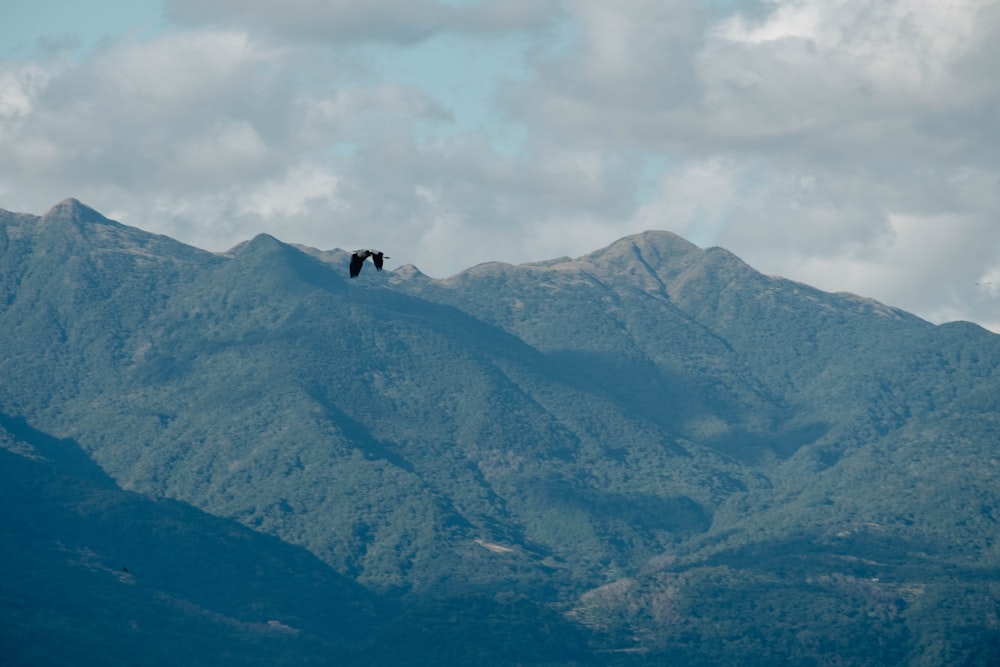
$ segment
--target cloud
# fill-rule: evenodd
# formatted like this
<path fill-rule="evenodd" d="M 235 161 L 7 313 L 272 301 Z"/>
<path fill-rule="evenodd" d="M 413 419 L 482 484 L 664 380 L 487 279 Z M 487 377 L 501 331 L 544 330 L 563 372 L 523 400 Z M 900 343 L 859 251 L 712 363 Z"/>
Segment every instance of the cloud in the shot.
<path fill-rule="evenodd" d="M 347 59 L 334 63 L 339 77 L 323 78 L 311 62 L 317 51 L 312 47 L 283 46 L 230 27 L 169 32 L 146 42 L 129 38 L 107 42 L 82 58 L 6 65 L 2 72 L 5 124 L 0 146 L 8 157 L 0 166 L 0 186 L 27 204 L 27 210 L 43 211 L 63 196 L 74 195 L 127 223 L 169 234 L 203 247 L 221 251 L 261 231 L 319 247 L 378 245 L 378 238 L 390 238 L 420 253 L 407 259 L 435 275 L 447 275 L 478 261 L 542 259 L 547 250 L 567 252 L 551 245 L 524 252 L 537 230 L 552 221 L 625 215 L 630 168 L 627 162 L 592 152 L 535 148 L 530 155 L 498 152 L 491 137 L 480 131 L 429 136 L 422 129 L 451 124 L 450 112 L 416 86 L 373 78 L 366 64 Z M 572 249 L 584 252 L 593 249 L 577 242 Z"/>
<path fill-rule="evenodd" d="M 283 112 L 264 96 L 251 96 L 245 91 L 264 88 L 269 95 L 280 96 L 288 89 L 278 72 L 275 55 L 256 50 L 244 35 L 236 33 L 183 33 L 144 43 L 125 40 L 103 46 L 82 62 L 63 60 L 33 63 L 28 71 L 40 71 L 44 74 L 24 77 L 24 66 L 4 73 L 20 81 L 19 91 L 25 99 L 15 127 L 2 137 L 4 151 L 15 157 L 3 169 L 35 175 L 49 186 L 60 185 L 69 188 L 112 182 L 128 190 L 153 187 L 198 188 L 216 187 L 222 180 L 269 171 L 272 152 L 268 147 L 269 115 Z"/>
<path fill-rule="evenodd" d="M 492 0 L 470 3 L 443 2 L 438 0 L 368 0 L 361 2 L 342 0 L 319 2 L 312 0 L 287 0 L 277 3 L 260 0 L 166 0 L 164 13 L 173 20 L 185 25 L 240 26 L 284 39 L 321 41 L 342 44 L 373 42 L 400 44 L 412 44 L 442 33 L 471 33 L 479 35 L 538 29 L 551 21 L 558 4 L 552 0 Z"/>
<path fill-rule="evenodd" d="M 995 124 L 962 129 L 933 121 L 943 116 L 984 110 L 997 99 L 997 86 L 983 71 L 983 63 L 997 53 L 998 13 L 987 0 L 964 0 L 940 9 L 939 3 L 898 0 L 880 3 L 854 0 L 826 3 L 790 1 L 768 3 L 770 13 L 712 13 L 701 0 L 636 0 L 626 12 L 595 0 L 573 3 L 575 26 L 573 46 L 558 57 L 539 61 L 534 85 L 522 89 L 516 103 L 525 121 L 575 144 L 585 139 L 602 146 L 655 148 L 686 153 L 748 150 L 812 156 L 816 159 L 852 158 L 874 140 L 891 141 L 920 156 L 935 157 L 974 147 L 978 129 L 996 130 Z"/>
<path fill-rule="evenodd" d="M 165 11 L 173 23 L 151 37 L 128 35 L 106 39 L 91 51 L 58 51 L 0 63 L 0 194 L 23 210 L 40 211 L 71 194 L 127 222 L 213 249 L 224 249 L 261 231 L 318 247 L 402 247 L 390 255 L 439 277 L 486 260 L 524 261 L 586 252 L 644 228 L 670 228 L 703 245 L 724 245 L 760 269 L 836 290 L 852 290 L 938 319 L 955 316 L 1000 323 L 996 296 L 983 284 L 1000 270 L 1000 157 L 995 149 L 1000 135 L 1000 81 L 993 72 L 1000 57 L 1000 6 L 990 0 L 885 0 L 706 2 L 702 0 L 636 0 L 614 7 L 600 0 L 358 2 L 167 0 Z"/>
<path fill-rule="evenodd" d="M 1000 229 L 995 225 L 1000 203 L 994 194 L 1000 170 L 998 108 L 1000 80 L 986 73 L 985 63 L 999 61 L 1000 12 L 994 2 L 967 0 L 947 4 L 910 0 L 875 3 L 859 0 L 819 3 L 794 0 L 755 5 L 728 4 L 729 11 L 710 10 L 705 3 L 686 0 L 634 2 L 625 13 L 594 0 L 573 5 L 577 24 L 569 50 L 540 60 L 531 84 L 510 91 L 510 105 L 520 122 L 568 149 L 655 155 L 661 170 L 633 217 L 635 226 L 672 228 L 705 245 L 724 245 L 763 270 L 812 282 L 827 289 L 853 290 L 938 318 L 944 312 L 996 318 L 997 308 L 969 292 L 976 275 L 988 274 L 1000 264 Z"/>
<path fill-rule="evenodd" d="M 70 193 L 126 215 L 133 224 L 156 227 L 167 233 L 183 228 L 188 242 L 233 243 L 258 231 L 247 225 L 296 212 L 300 216 L 321 200 L 339 209 L 328 191 L 328 183 L 341 180 L 337 170 L 349 169 L 351 147 L 371 141 L 384 142 L 386 126 L 407 134 L 416 124 L 446 122 L 448 114 L 417 89 L 396 83 L 351 81 L 318 87 L 299 86 L 298 79 L 310 73 L 309 51 L 264 44 L 242 31 L 198 30 L 170 33 L 146 42 L 128 38 L 106 43 L 83 58 L 0 64 L 0 151 L 7 157 L 0 165 L 0 192 L 40 211 Z M 263 201 L 261 192 L 271 196 L 255 215 L 248 216 L 246 201 Z M 144 202 L 155 202 L 152 221 L 143 216 Z M 375 191 L 380 180 L 375 178 L 366 187 Z"/>

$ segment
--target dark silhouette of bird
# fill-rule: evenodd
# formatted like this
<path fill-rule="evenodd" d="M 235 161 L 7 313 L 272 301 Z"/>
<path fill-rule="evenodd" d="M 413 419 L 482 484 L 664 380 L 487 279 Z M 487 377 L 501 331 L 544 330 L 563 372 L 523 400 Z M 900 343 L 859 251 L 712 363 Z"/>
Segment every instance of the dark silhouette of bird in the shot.
<path fill-rule="evenodd" d="M 370 256 L 377 271 L 381 271 L 383 267 L 383 260 L 390 258 L 384 255 L 382 251 L 367 249 L 359 250 L 352 253 L 350 267 L 350 277 L 354 278 L 359 275 L 365 260 Z"/>

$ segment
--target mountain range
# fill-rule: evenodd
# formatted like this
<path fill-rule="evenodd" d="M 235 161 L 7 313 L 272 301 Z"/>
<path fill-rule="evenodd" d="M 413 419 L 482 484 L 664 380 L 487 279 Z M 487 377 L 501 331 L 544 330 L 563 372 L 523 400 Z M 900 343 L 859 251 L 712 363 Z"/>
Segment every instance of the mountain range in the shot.
<path fill-rule="evenodd" d="M 445 279 L 432 279 L 410 265 L 348 278 L 349 252 L 295 246 L 262 234 L 224 253 L 211 253 L 113 221 L 71 198 L 41 216 L 0 211 L 0 428 L 6 583 L 0 584 L 0 652 L 19 664 L 132 664 L 138 650 L 149 664 L 319 664 L 548 664 L 989 665 L 1000 661 L 1000 337 L 970 323 L 936 325 L 876 301 L 763 275 L 721 247 L 702 249 L 665 230 L 629 236 L 586 256 L 519 265 L 485 263 Z"/>

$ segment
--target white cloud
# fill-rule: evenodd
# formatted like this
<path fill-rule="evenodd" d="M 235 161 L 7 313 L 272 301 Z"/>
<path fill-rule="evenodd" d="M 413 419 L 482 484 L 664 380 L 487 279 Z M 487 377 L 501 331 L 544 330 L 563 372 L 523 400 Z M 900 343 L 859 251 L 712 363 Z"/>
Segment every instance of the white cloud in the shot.
<path fill-rule="evenodd" d="M 704 245 L 722 244 L 763 270 L 813 282 L 827 289 L 854 290 L 937 318 L 945 312 L 976 318 L 990 307 L 967 294 L 974 275 L 1000 263 L 1000 233 L 985 223 L 1000 216 L 1000 202 L 992 195 L 1000 169 L 1000 154 L 985 154 L 1000 141 L 1000 124 L 994 112 L 1000 97 L 1000 79 L 986 74 L 985 62 L 997 62 L 998 9 L 994 2 L 967 0 L 951 3 L 900 1 L 771 2 L 752 13 L 710 14 L 698 2 L 638 2 L 611 17 L 605 3 L 580 3 L 575 14 L 581 23 L 572 50 L 540 65 L 535 83 L 516 100 L 520 119 L 573 148 L 659 153 L 665 167 L 634 217 L 635 226 L 672 228 Z"/>
<path fill-rule="evenodd" d="M 43 68 L 34 63 L 29 63 L 22 65 L 16 64 L 0 72 L 0 116 L 5 126 L 17 122 L 29 114 L 32 108 L 32 98 L 37 95 L 37 91 L 46 85 L 47 73 Z"/>
<path fill-rule="evenodd" d="M 191 25 L 240 25 L 286 39 L 303 39 L 347 44 L 369 42 L 409 44 L 427 39 L 437 34 L 459 32 L 483 35 L 537 29 L 547 24 L 557 10 L 559 3 L 553 0 L 486 0 L 482 2 L 447 2 L 436 0 L 368 0 L 361 2 L 350 0 L 330 0 L 318 3 L 313 0 L 286 0 L 276 3 L 265 0 L 167 0 L 164 5 L 167 15 L 179 22 Z"/>
<path fill-rule="evenodd" d="M 724 245 L 763 271 L 871 296 L 925 315 L 1000 322 L 995 296 L 984 283 L 1000 269 L 1000 116 L 1000 78 L 1000 6 L 992 0 L 785 0 L 709 3 L 699 0 L 637 0 L 613 6 L 602 0 L 449 2 L 430 0 L 358 2 L 168 0 L 166 13 L 177 22 L 151 37 L 111 37 L 90 52 L 0 63 L 0 206 L 38 212 L 71 194 L 130 223 L 219 250 L 262 231 L 317 247 L 405 247 L 389 255 L 439 277 L 488 259 L 520 261 L 585 252 L 648 227 L 672 229 L 702 245 Z"/>
<path fill-rule="evenodd" d="M 337 176 L 329 170 L 319 166 L 304 166 L 287 174 L 282 180 L 267 182 L 239 202 L 239 213 L 243 215 L 258 215 L 264 218 L 269 218 L 277 216 L 288 218 L 300 216 L 309 210 L 311 202 L 320 201 L 328 202 L 332 207 L 336 207 L 337 189 Z"/>
<path fill-rule="evenodd" d="M 128 40 L 106 44 L 81 61 L 35 62 L 31 68 L 45 72 L 35 78 L 42 82 L 25 91 L 27 99 L 17 125 L 0 138 L 7 153 L 17 157 L 2 167 L 5 177 L 17 179 L 15 172 L 23 171 L 43 180 L 46 192 L 58 186 L 72 192 L 109 182 L 132 189 L 210 188 L 241 174 L 267 171 L 274 151 L 269 115 L 284 113 L 271 99 L 287 95 L 288 88 L 275 66 L 280 57 L 256 48 L 245 35 L 234 33 L 182 33 L 142 43 Z"/>

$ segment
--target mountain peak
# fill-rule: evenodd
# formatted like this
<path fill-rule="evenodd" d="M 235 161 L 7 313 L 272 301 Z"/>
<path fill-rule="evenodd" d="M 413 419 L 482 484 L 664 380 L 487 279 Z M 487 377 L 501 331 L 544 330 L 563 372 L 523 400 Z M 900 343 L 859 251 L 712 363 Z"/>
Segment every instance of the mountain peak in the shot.
<path fill-rule="evenodd" d="M 119 224 L 110 220 L 94 209 L 73 198 L 67 198 L 58 203 L 42 216 L 42 224 L 53 220 L 95 224 L 112 225 Z"/>
<path fill-rule="evenodd" d="M 246 247 L 249 248 L 265 248 L 272 249 L 286 246 L 287 245 L 272 235 L 267 233 L 257 233 L 248 243 Z"/>
<path fill-rule="evenodd" d="M 642 249 L 654 249 L 658 251 L 670 250 L 676 252 L 685 252 L 698 251 L 699 247 L 675 233 L 664 230 L 648 230 L 624 237 L 613 243 L 609 248 L 622 244 L 630 244 Z"/>
<path fill-rule="evenodd" d="M 603 264 L 618 265 L 639 262 L 654 270 L 665 263 L 669 263 L 681 258 L 704 254 L 704 250 L 673 233 L 660 230 L 652 230 L 624 237 L 604 248 L 588 254 L 580 259 L 599 265 Z"/>
<path fill-rule="evenodd" d="M 259 233 L 250 239 L 240 242 L 222 254 L 229 257 L 267 256 L 272 254 L 281 252 L 288 249 L 302 250 L 284 243 L 272 235 L 265 233 Z"/>
<path fill-rule="evenodd" d="M 573 266 L 595 273 L 605 279 L 622 280 L 649 291 L 662 291 L 666 278 L 684 271 L 705 256 L 704 250 L 673 233 L 661 230 L 651 230 L 624 237 L 601 249 L 564 263 L 564 267 Z"/>

